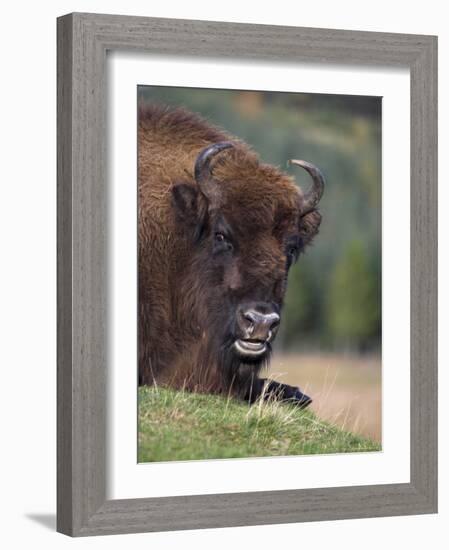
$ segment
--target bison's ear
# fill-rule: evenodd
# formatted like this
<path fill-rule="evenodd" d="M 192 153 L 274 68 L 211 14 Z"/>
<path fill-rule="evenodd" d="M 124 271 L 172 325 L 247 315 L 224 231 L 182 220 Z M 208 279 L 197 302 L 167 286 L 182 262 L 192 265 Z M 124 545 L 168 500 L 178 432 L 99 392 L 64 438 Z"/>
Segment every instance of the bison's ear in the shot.
<path fill-rule="evenodd" d="M 299 221 L 299 228 L 300 236 L 304 245 L 307 246 L 312 240 L 318 232 L 321 221 L 321 215 L 318 210 L 312 210 L 306 214 L 301 217 Z"/>
<path fill-rule="evenodd" d="M 197 187 L 186 183 L 180 183 L 173 186 L 172 191 L 172 203 L 175 210 L 177 220 L 195 231 L 195 235 L 198 236 L 199 232 L 204 225 L 207 207 L 204 197 Z"/>

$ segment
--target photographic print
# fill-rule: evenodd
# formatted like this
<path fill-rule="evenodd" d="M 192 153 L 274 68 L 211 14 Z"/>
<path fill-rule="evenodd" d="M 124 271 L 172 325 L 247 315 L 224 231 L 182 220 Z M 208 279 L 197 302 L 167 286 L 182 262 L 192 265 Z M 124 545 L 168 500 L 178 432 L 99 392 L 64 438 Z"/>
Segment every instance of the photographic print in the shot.
<path fill-rule="evenodd" d="M 58 202 L 58 286 L 57 531 L 72 536 L 83 536 L 433 513 L 438 509 L 437 426 L 437 38 L 433 36 L 75 13 L 58 17 Z"/>
<path fill-rule="evenodd" d="M 381 97 L 145 86 L 138 86 L 138 462 L 171 461 L 381 451 L 381 207 L 381 150 L 382 106 Z"/>

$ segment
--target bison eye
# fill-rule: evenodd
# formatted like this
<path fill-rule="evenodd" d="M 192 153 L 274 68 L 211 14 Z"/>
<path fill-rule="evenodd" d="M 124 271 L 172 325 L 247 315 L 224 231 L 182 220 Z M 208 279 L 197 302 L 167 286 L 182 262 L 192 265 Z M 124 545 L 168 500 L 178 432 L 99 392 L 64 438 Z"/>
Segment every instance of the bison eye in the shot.
<path fill-rule="evenodd" d="M 292 264 L 296 262 L 298 258 L 300 253 L 300 249 L 297 243 L 293 244 L 289 244 L 286 248 L 287 266 L 289 268 Z"/>
<path fill-rule="evenodd" d="M 297 261 L 299 256 L 303 249 L 303 240 L 298 236 L 289 238 L 286 244 L 285 252 L 287 260 L 287 268 L 289 268 L 293 263 Z"/>
<path fill-rule="evenodd" d="M 214 235 L 214 245 L 213 249 L 214 253 L 218 253 L 231 251 L 233 248 L 233 246 L 229 239 L 226 237 L 224 233 L 219 232 L 215 232 Z"/>

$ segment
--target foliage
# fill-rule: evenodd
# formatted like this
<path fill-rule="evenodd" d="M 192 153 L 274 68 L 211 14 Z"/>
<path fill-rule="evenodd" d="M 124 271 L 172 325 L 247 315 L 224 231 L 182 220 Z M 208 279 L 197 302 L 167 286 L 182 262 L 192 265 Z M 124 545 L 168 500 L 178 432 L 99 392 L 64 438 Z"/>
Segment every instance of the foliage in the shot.
<path fill-rule="evenodd" d="M 277 402 L 259 402 L 251 407 L 234 399 L 217 396 L 184 392 L 152 387 L 140 387 L 139 392 L 139 462 L 267 456 L 360 452 L 380 450 L 379 445 L 361 437 L 342 430 L 318 419 L 313 412 Z"/>
<path fill-rule="evenodd" d="M 375 269 L 370 266 L 370 258 L 361 241 L 355 239 L 349 243 L 346 251 L 336 264 L 330 285 L 328 312 L 327 318 L 329 323 L 331 332 L 338 341 L 352 347 L 358 346 L 362 352 L 368 346 L 373 335 L 379 330 L 380 320 L 380 299 L 379 277 Z"/>

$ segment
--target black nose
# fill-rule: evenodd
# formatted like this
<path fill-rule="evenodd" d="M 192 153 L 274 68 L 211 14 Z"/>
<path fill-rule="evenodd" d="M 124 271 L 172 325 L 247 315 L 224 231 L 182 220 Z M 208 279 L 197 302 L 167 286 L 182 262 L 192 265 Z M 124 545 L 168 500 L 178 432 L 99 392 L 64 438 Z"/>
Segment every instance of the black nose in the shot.
<path fill-rule="evenodd" d="M 247 309 L 242 309 L 238 317 L 238 323 L 245 339 L 264 341 L 269 341 L 273 339 L 277 331 L 280 321 L 280 316 L 275 312 L 262 313 L 262 312 L 254 308 L 249 308 Z"/>

